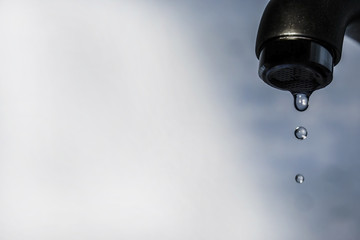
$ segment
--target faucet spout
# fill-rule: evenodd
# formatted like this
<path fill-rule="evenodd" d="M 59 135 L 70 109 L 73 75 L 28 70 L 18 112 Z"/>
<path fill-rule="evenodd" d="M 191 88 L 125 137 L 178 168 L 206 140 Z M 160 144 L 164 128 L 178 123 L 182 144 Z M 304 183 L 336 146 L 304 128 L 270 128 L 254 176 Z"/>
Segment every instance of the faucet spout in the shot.
<path fill-rule="evenodd" d="M 256 55 L 259 59 L 259 76 L 268 84 L 276 88 L 289 91 L 294 94 L 299 93 L 304 93 L 310 96 L 313 91 L 325 87 L 332 81 L 333 75 L 333 67 L 340 62 L 341 57 L 343 41 L 345 33 L 349 36 L 360 42 L 360 0 L 300 0 L 271 0 L 268 4 L 263 14 L 259 27 L 256 44 Z"/>

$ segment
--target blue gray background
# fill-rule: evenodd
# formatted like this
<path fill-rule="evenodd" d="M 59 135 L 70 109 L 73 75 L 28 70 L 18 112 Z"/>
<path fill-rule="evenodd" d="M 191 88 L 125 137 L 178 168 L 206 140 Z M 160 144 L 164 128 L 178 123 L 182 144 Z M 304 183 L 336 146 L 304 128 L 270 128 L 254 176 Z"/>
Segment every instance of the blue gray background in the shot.
<path fill-rule="evenodd" d="M 360 82 L 358 78 L 360 45 L 345 37 L 342 62 L 335 68 L 334 81 L 327 87 L 312 94 L 308 111 L 301 113 L 294 109 L 291 94 L 266 86 L 257 76 L 257 61 L 254 50 L 257 27 L 266 4 L 266 0 L 218 1 L 183 0 L 179 1 L 147 0 L 35 1 L 5 0 L 0 3 L 0 240 L 45 239 L 125 239 L 129 240 L 238 239 L 331 239 L 360 240 L 359 169 Z M 296 140 L 292 131 L 301 124 L 309 130 L 308 138 L 303 141 Z M 293 179 L 298 172 L 305 176 L 305 182 L 300 185 Z"/>

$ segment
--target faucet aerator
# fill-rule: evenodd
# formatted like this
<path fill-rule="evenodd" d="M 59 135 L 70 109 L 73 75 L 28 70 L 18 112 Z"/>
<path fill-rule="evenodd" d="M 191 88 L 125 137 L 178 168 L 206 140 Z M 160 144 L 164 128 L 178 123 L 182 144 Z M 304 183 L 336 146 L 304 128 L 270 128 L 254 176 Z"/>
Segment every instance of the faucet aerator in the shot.
<path fill-rule="evenodd" d="M 271 86 L 283 90 L 287 90 L 294 94 L 299 93 L 303 93 L 310 96 L 312 92 L 326 86 L 332 81 L 333 75 L 333 60 L 332 56 L 328 50 L 322 46 L 310 40 L 302 39 L 293 40 L 289 39 L 278 39 L 267 43 L 261 51 L 259 65 L 259 76 L 265 82 Z"/>

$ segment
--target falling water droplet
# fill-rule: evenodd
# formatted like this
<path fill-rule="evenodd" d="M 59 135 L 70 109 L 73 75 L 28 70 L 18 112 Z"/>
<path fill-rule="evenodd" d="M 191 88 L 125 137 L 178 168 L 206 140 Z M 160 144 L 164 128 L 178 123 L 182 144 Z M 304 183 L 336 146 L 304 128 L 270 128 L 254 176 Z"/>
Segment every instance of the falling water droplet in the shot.
<path fill-rule="evenodd" d="M 293 94 L 294 98 L 294 102 L 295 108 L 299 111 L 304 111 L 308 108 L 308 104 L 309 98 L 307 94 L 301 93 L 295 93 L 297 94 Z"/>
<path fill-rule="evenodd" d="M 306 128 L 305 128 L 301 126 L 299 127 L 297 127 L 294 132 L 296 138 L 300 140 L 303 140 L 307 138 L 307 132 Z"/>
<path fill-rule="evenodd" d="M 295 177 L 296 182 L 300 184 L 303 183 L 305 179 L 303 175 L 299 174 L 298 173 Z"/>

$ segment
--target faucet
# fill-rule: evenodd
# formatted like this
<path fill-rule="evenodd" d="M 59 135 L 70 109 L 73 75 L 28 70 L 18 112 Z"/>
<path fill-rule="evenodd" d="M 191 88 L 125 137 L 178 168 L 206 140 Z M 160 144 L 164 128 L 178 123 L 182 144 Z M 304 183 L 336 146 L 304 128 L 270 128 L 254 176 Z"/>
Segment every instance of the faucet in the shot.
<path fill-rule="evenodd" d="M 338 64 L 341 58 L 343 41 L 345 34 L 359 42 L 360 42 L 360 0 L 271 0 L 268 4 L 264 12 L 259 26 L 256 44 L 256 55 L 259 60 L 259 76 L 266 83 L 273 87 L 283 90 L 288 90 L 294 95 L 303 94 L 309 97 L 316 90 L 323 88 L 332 82 L 333 76 L 333 67 Z"/>

